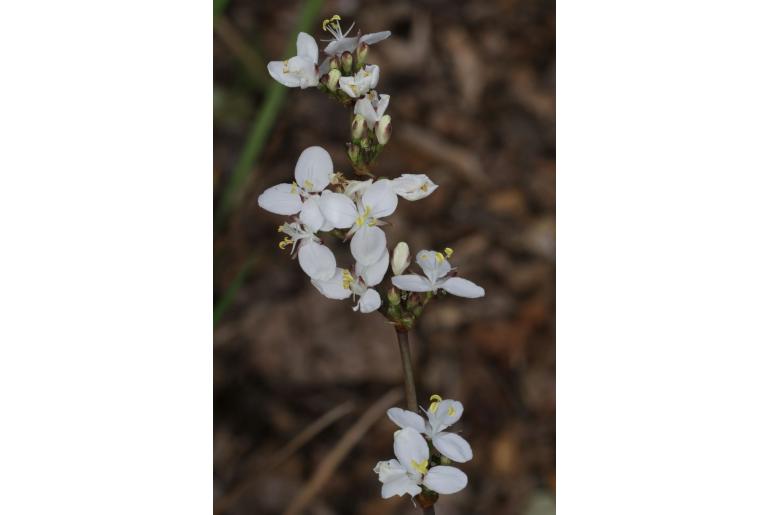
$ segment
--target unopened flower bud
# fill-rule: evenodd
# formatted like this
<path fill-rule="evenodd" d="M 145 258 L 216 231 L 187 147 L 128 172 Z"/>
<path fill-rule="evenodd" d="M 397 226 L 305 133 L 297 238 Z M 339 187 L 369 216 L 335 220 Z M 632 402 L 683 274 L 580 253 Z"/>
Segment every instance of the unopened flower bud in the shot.
<path fill-rule="evenodd" d="M 360 42 L 356 50 L 356 64 L 358 68 L 362 67 L 366 60 L 368 54 L 369 46 L 366 42 Z"/>
<path fill-rule="evenodd" d="M 342 71 L 346 74 L 348 74 L 352 71 L 353 65 L 353 56 L 348 50 L 342 53 L 340 59 L 340 63 Z"/>
<path fill-rule="evenodd" d="M 390 115 L 384 115 L 375 125 L 375 132 L 378 142 L 382 145 L 386 145 L 390 138 L 392 130 L 392 126 L 391 119 Z"/>
<path fill-rule="evenodd" d="M 323 74 L 319 79 L 319 83 L 323 86 L 328 88 L 329 76 L 328 74 Z"/>
<path fill-rule="evenodd" d="M 328 80 L 326 85 L 329 90 L 333 92 L 337 90 L 338 83 L 341 73 L 338 69 L 331 69 L 328 74 Z"/>
<path fill-rule="evenodd" d="M 356 114 L 351 124 L 351 135 L 354 142 L 356 142 L 361 139 L 364 135 L 366 131 L 366 121 L 364 117 L 360 114 Z"/>
<path fill-rule="evenodd" d="M 421 296 L 417 293 L 411 293 L 407 298 L 406 306 L 408 310 L 412 310 L 421 304 Z"/>
<path fill-rule="evenodd" d="M 388 302 L 392 305 L 396 305 L 400 304 L 400 297 L 399 293 L 394 289 L 396 288 L 390 288 L 387 293 Z"/>
<path fill-rule="evenodd" d="M 397 244 L 392 254 L 391 264 L 393 275 L 397 276 L 402 274 L 410 264 L 410 257 L 408 244 L 402 241 Z"/>
<path fill-rule="evenodd" d="M 330 61 L 329 66 L 330 66 L 330 70 L 339 69 L 340 67 L 340 62 L 338 57 L 334 56 Z"/>
<path fill-rule="evenodd" d="M 348 144 L 347 154 L 351 162 L 355 164 L 359 162 L 360 158 L 360 149 L 358 145 Z"/>

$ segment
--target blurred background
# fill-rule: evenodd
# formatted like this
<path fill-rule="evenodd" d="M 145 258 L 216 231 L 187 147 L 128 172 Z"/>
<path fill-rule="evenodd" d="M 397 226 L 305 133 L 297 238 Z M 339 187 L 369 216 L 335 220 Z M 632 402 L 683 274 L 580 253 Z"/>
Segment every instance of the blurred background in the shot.
<path fill-rule="evenodd" d="M 340 13 L 345 28 L 354 20 L 364 33 L 391 29 L 393 37 L 371 47 L 369 61 L 382 67 L 377 91 L 392 95 L 388 112 L 393 118 L 393 135 L 374 172 L 389 178 L 405 173 L 427 173 L 440 187 L 429 197 L 413 204 L 402 199 L 387 231 L 390 248 L 402 239 L 413 249 L 452 247 L 460 275 L 486 287 L 486 298 L 471 300 L 449 297 L 430 303 L 411 338 L 421 405 L 434 393 L 463 402 L 466 410 L 456 429 L 473 445 L 474 460 L 459 466 L 470 476 L 464 491 L 438 500 L 437 514 L 547 514 L 555 511 L 555 289 L 555 8 L 553 0 L 450 1 L 370 1 L 221 0 L 214 3 L 214 264 L 214 512 L 221 514 L 349 514 L 378 515 L 417 513 L 408 498 L 381 499 L 374 464 L 392 457 L 392 424 L 385 415 L 386 406 L 403 405 L 400 363 L 395 335 L 381 315 L 352 313 L 350 304 L 322 298 L 288 254 L 279 250 L 276 227 L 284 218 L 258 209 L 255 197 L 267 187 L 291 180 L 296 159 L 304 148 L 319 144 L 331 153 L 336 169 L 352 177 L 343 146 L 349 138 L 349 112 L 316 90 L 287 89 L 268 78 L 266 62 L 295 56 L 296 31 L 302 30 L 321 40 L 321 20 Z"/>

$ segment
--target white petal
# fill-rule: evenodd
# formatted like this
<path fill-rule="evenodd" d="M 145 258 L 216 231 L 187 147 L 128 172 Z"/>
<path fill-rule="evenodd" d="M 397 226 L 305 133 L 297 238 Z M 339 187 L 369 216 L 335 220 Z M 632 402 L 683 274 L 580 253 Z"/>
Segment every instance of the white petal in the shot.
<path fill-rule="evenodd" d="M 432 442 L 435 448 L 442 454 L 453 461 L 460 463 L 466 462 L 472 459 L 473 455 L 472 450 L 468 442 L 460 436 L 454 433 L 440 432 L 432 438 Z"/>
<path fill-rule="evenodd" d="M 366 190 L 362 196 L 361 203 L 366 207 L 371 209 L 370 215 L 374 218 L 382 218 L 388 216 L 394 212 L 397 206 L 398 198 L 391 187 L 389 180 L 379 180 L 373 184 Z"/>
<path fill-rule="evenodd" d="M 324 226 L 326 222 L 320 209 L 319 197 L 315 196 L 309 196 L 304 202 L 300 214 L 300 220 L 312 233 L 316 233 L 318 231 Z"/>
<path fill-rule="evenodd" d="M 336 40 L 331 42 L 325 47 L 324 52 L 329 56 L 341 54 L 345 51 L 352 51 L 356 49 L 358 42 L 358 37 L 348 37 L 340 40 Z"/>
<path fill-rule="evenodd" d="M 442 431 L 459 420 L 464 412 L 464 407 L 462 403 L 458 401 L 450 399 L 444 399 L 438 403 L 437 407 L 435 412 L 428 412 L 430 423 L 434 432 L 438 432 Z"/>
<path fill-rule="evenodd" d="M 344 192 L 344 194 L 352 199 L 358 193 L 363 193 L 372 183 L 372 179 L 369 179 L 365 181 L 348 180 Z"/>
<path fill-rule="evenodd" d="M 485 289 L 468 280 L 457 277 L 452 277 L 440 284 L 440 288 L 445 290 L 449 293 L 458 296 L 468 298 L 477 298 L 485 296 Z"/>
<path fill-rule="evenodd" d="M 377 115 L 377 119 L 381 118 L 384 114 L 389 104 L 390 95 L 384 94 L 379 95 L 379 99 L 377 105 L 376 111 Z"/>
<path fill-rule="evenodd" d="M 354 114 L 359 114 L 365 118 L 367 125 L 370 130 L 374 128 L 375 122 L 379 119 L 372 105 L 371 101 L 368 96 L 357 100 L 355 105 Z"/>
<path fill-rule="evenodd" d="M 387 410 L 387 416 L 397 425 L 402 428 L 410 427 L 423 434 L 426 430 L 425 421 L 419 414 L 410 411 L 395 407 L 394 407 Z"/>
<path fill-rule="evenodd" d="M 381 305 L 381 298 L 379 294 L 376 290 L 370 288 L 366 290 L 364 294 L 360 298 L 354 309 L 356 311 L 360 310 L 361 313 L 370 313 L 378 310 Z"/>
<path fill-rule="evenodd" d="M 386 248 L 386 237 L 384 232 L 379 227 L 363 224 L 356 232 L 351 240 L 350 247 L 353 257 L 364 266 L 370 266 L 377 262 Z"/>
<path fill-rule="evenodd" d="M 351 227 L 355 222 L 358 215 L 356 207 L 352 200 L 345 195 L 326 190 L 321 194 L 320 204 L 320 208 L 324 218 L 336 228 L 342 229 Z"/>
<path fill-rule="evenodd" d="M 356 262 L 355 269 L 356 275 L 363 278 L 367 286 L 375 286 L 381 283 L 388 268 L 389 260 L 389 256 L 386 248 L 381 258 L 372 265 L 366 266 Z"/>
<path fill-rule="evenodd" d="M 283 61 L 270 61 L 267 66 L 268 71 L 271 77 L 280 83 L 288 87 L 296 87 L 300 86 L 300 80 L 297 76 L 285 72 L 284 70 L 287 70 L 287 64 Z"/>
<path fill-rule="evenodd" d="M 359 84 L 354 77 L 345 76 L 340 78 L 338 84 L 340 89 L 352 98 L 357 98 L 366 92 L 362 90 L 361 84 Z"/>
<path fill-rule="evenodd" d="M 374 472 L 378 474 L 378 479 L 383 483 L 402 476 L 406 475 L 406 470 L 396 459 L 390 459 L 392 460 L 378 462 L 374 468 Z"/>
<path fill-rule="evenodd" d="M 428 196 L 438 187 L 427 175 L 421 174 L 402 174 L 399 178 L 393 179 L 391 183 L 394 192 L 401 197 L 411 201 L 419 200 Z"/>
<path fill-rule="evenodd" d="M 333 277 L 326 281 L 311 280 L 311 282 L 321 294 L 328 298 L 338 300 L 346 299 L 350 297 L 353 292 L 349 289 L 343 287 L 343 269 L 337 268 Z"/>
<path fill-rule="evenodd" d="M 368 85 L 367 90 L 376 88 L 379 78 L 379 66 L 375 65 L 366 65 L 362 71 L 364 71 L 368 80 Z"/>
<path fill-rule="evenodd" d="M 400 275 L 392 277 L 391 280 L 392 284 L 401 290 L 415 292 L 423 292 L 432 291 L 433 288 L 431 283 L 426 278 L 422 276 L 411 274 L 406 275 Z"/>
<path fill-rule="evenodd" d="M 297 37 L 297 56 L 302 57 L 311 61 L 316 65 L 318 61 L 318 47 L 314 38 L 308 34 L 303 32 L 300 32 Z"/>
<path fill-rule="evenodd" d="M 387 482 L 383 483 L 381 490 L 381 495 L 383 499 L 386 499 L 396 495 L 401 496 L 407 493 L 413 496 L 418 495 L 422 490 L 421 486 L 417 484 L 417 481 L 404 474 L 403 476 L 393 479 Z"/>
<path fill-rule="evenodd" d="M 258 205 L 264 209 L 273 213 L 284 215 L 290 215 L 298 213 L 302 207 L 302 201 L 300 196 L 295 187 L 290 184 L 279 184 L 264 191 L 258 198 Z M 296 190 L 292 194 L 292 188 Z"/>
<path fill-rule="evenodd" d="M 434 251 L 421 250 L 417 255 L 416 262 L 422 269 L 426 276 L 432 283 L 436 283 L 438 279 L 444 277 L 451 269 L 449 262 L 443 255 Z"/>
<path fill-rule="evenodd" d="M 391 35 L 391 31 L 383 31 L 379 32 L 368 34 L 361 36 L 360 42 L 364 42 L 370 45 L 377 43 L 387 38 Z"/>
<path fill-rule="evenodd" d="M 310 240 L 305 240 L 300 245 L 298 256 L 300 266 L 305 273 L 313 279 L 323 281 L 330 280 L 335 275 L 336 267 L 336 261 L 334 255 L 329 248 L 314 241 Z"/>
<path fill-rule="evenodd" d="M 421 463 L 429 458 L 429 449 L 427 443 L 421 434 L 412 428 L 405 428 L 394 432 L 394 453 L 399 462 L 410 472 L 415 473 L 420 473 L 413 467 L 412 462 Z"/>
<path fill-rule="evenodd" d="M 305 149 L 299 157 L 295 167 L 295 178 L 298 185 L 308 191 L 317 192 L 324 190 L 331 180 L 333 172 L 333 165 L 331 157 L 327 151 L 321 147 L 317 146 L 313 146 Z"/>
<path fill-rule="evenodd" d="M 432 490 L 440 494 L 452 494 L 461 490 L 467 486 L 467 475 L 455 467 L 447 466 L 436 466 L 429 469 L 423 480 L 423 484 Z"/>

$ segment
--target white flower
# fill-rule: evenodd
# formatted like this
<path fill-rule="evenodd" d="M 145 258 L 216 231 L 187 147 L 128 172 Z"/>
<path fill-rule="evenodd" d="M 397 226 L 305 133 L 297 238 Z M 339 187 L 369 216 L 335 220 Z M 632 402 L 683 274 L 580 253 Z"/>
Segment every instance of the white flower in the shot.
<path fill-rule="evenodd" d="M 403 174 L 398 178 L 390 180 L 395 193 L 405 199 L 412 201 L 419 200 L 428 196 L 438 187 L 427 175 L 421 174 Z"/>
<path fill-rule="evenodd" d="M 383 498 L 389 498 L 396 495 L 400 496 L 408 493 L 413 496 L 418 495 L 422 490 L 421 485 L 440 494 L 451 494 L 462 490 L 467 484 L 467 476 L 457 468 L 449 466 L 435 466 L 429 468 L 430 452 L 426 441 L 415 429 L 408 427 L 394 433 L 394 450 L 397 460 L 382 461 L 377 464 L 374 469 L 383 484 L 381 494 Z"/>
<path fill-rule="evenodd" d="M 356 102 L 354 110 L 354 114 L 359 114 L 363 116 L 366 121 L 367 126 L 370 130 L 374 129 L 375 124 L 382 118 L 388 106 L 390 96 L 383 94 L 378 96 L 377 92 L 372 90 L 367 95 Z"/>
<path fill-rule="evenodd" d="M 392 283 L 398 288 L 402 290 L 416 292 L 437 292 L 438 288 L 454 295 L 469 298 L 476 298 L 485 296 L 485 289 L 468 280 L 457 277 L 446 277 L 451 270 L 450 264 L 447 258 L 452 255 L 452 249 L 446 249 L 444 254 L 434 251 L 421 250 L 418 254 L 416 260 L 426 276 L 413 275 L 399 275 L 391 278 Z"/>
<path fill-rule="evenodd" d="M 352 235 L 351 246 L 351 252 L 356 261 L 363 266 L 369 266 L 378 262 L 386 249 L 386 237 L 384 231 L 377 226 L 383 223 L 379 220 L 393 213 L 397 206 L 398 198 L 391 188 L 388 180 L 380 180 L 369 186 L 355 203 L 346 195 L 329 191 L 324 191 L 320 200 L 320 208 L 324 218 L 334 227 L 340 229 L 351 228 L 348 232 L 348 237 Z"/>
<path fill-rule="evenodd" d="M 429 409 L 424 411 L 428 417 L 427 423 L 419 414 L 398 408 L 390 408 L 387 412 L 388 417 L 397 425 L 402 428 L 411 428 L 426 435 L 432 442 L 435 448 L 442 454 L 453 461 L 461 463 L 469 461 L 473 456 L 472 450 L 468 442 L 460 436 L 454 433 L 445 432 L 444 430 L 459 420 L 463 412 L 463 405 L 458 401 L 449 399 L 443 400 L 437 394 L 430 397 L 431 402 Z"/>
<path fill-rule="evenodd" d="M 333 277 L 336 267 L 336 259 L 329 248 L 321 244 L 319 239 L 315 236 L 314 232 L 296 222 L 284 224 L 278 227 L 278 231 L 288 235 L 278 244 L 282 250 L 291 244 L 291 252 L 293 256 L 295 249 L 298 245 L 298 256 L 301 269 L 313 280 L 328 280 Z"/>
<path fill-rule="evenodd" d="M 338 55 L 346 51 L 353 52 L 357 47 L 359 43 L 364 43 L 371 45 L 386 39 L 391 35 L 391 31 L 385 31 L 363 35 L 359 35 L 352 37 L 347 37 L 355 24 L 352 24 L 344 34 L 340 25 L 341 17 L 335 14 L 330 20 L 324 20 L 322 26 L 323 30 L 329 32 L 333 37 L 333 39 L 324 41 L 331 41 L 323 51 L 330 56 Z"/>
<path fill-rule="evenodd" d="M 393 252 L 391 265 L 394 276 L 401 275 L 410 264 L 409 255 L 409 245 L 402 241 L 397 244 Z"/>
<path fill-rule="evenodd" d="M 304 89 L 317 86 L 319 81 L 318 56 L 318 47 L 313 37 L 301 31 L 297 37 L 297 56 L 291 58 L 283 61 L 271 61 L 267 66 L 269 74 L 277 81 L 282 84 L 289 87 L 298 87 Z"/>
<path fill-rule="evenodd" d="M 300 212 L 299 220 L 314 233 L 320 230 L 327 231 L 333 229 L 332 225 L 325 220 L 321 212 L 317 193 L 325 189 L 331 181 L 333 170 L 333 164 L 329 153 L 321 147 L 313 146 L 304 150 L 297 161 L 295 168 L 295 182 L 291 184 L 280 184 L 267 189 L 258 197 L 258 205 L 264 209 L 273 213 L 284 215 L 292 215 Z"/>
<path fill-rule="evenodd" d="M 364 181 L 348 180 L 345 185 L 344 194 L 354 200 L 368 188 L 373 182 L 372 178 Z"/>
<path fill-rule="evenodd" d="M 366 94 L 377 85 L 379 77 L 379 67 L 376 65 L 366 65 L 353 76 L 344 76 L 339 79 L 338 85 L 346 94 L 352 98 L 356 98 Z"/>
<path fill-rule="evenodd" d="M 381 299 L 379 293 L 370 286 L 375 286 L 381 282 L 387 269 L 388 261 L 387 249 L 383 255 L 375 264 L 365 267 L 356 262 L 355 277 L 347 270 L 338 268 L 329 280 L 311 280 L 312 283 L 320 293 L 328 298 L 340 300 L 345 299 L 353 295 L 354 300 L 358 298 L 352 310 L 367 313 L 375 311 L 381 306 Z"/>

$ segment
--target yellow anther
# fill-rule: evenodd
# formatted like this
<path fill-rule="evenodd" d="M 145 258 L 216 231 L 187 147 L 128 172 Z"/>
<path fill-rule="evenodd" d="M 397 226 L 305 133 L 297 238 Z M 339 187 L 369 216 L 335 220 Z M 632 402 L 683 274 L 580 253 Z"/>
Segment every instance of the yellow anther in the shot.
<path fill-rule="evenodd" d="M 411 467 L 421 474 L 421 475 L 425 475 L 427 473 L 428 467 L 428 460 L 426 459 L 419 463 L 414 460 L 411 460 Z"/>
<path fill-rule="evenodd" d="M 444 262 L 445 260 L 445 259 L 444 255 L 438 252 L 435 252 L 435 256 L 436 262 L 440 264 Z"/>
<path fill-rule="evenodd" d="M 322 23 L 322 30 L 326 30 L 326 26 L 330 23 L 330 20 L 328 19 L 324 19 Z"/>
<path fill-rule="evenodd" d="M 350 289 L 351 285 L 354 280 L 353 276 L 352 275 L 348 270 L 344 270 L 343 273 L 343 287 L 346 289 Z"/>
<path fill-rule="evenodd" d="M 444 249 L 444 253 L 446 257 L 446 258 L 450 258 L 454 252 L 452 248 L 447 247 L 447 248 Z"/>
<path fill-rule="evenodd" d="M 291 238 L 287 237 L 285 237 L 282 241 L 278 243 L 279 249 L 284 250 L 287 246 L 292 244 L 293 242 Z"/>
<path fill-rule="evenodd" d="M 283 226 L 281 225 L 280 224 L 277 228 L 277 232 L 279 233 L 283 232 Z"/>
<path fill-rule="evenodd" d="M 312 190 L 313 188 L 313 182 L 307 179 L 306 179 L 303 184 L 304 189 L 307 190 Z"/>
<path fill-rule="evenodd" d="M 357 226 L 362 226 L 365 222 L 371 212 L 371 208 L 367 205 L 363 214 L 357 217 L 355 221 Z M 370 221 L 369 226 L 374 225 Z M 374 221 L 373 219 L 372 222 Z"/>
<path fill-rule="evenodd" d="M 288 60 L 284 60 L 283 63 L 283 73 L 289 73 L 289 71 Z"/>
<path fill-rule="evenodd" d="M 332 16 L 331 21 L 341 21 L 341 17 L 338 15 L 336 14 Z"/>
<path fill-rule="evenodd" d="M 297 192 L 298 185 L 295 183 L 297 182 L 292 182 L 291 189 L 290 193 L 294 194 L 298 193 Z"/>
<path fill-rule="evenodd" d="M 420 187 L 419 189 L 424 192 L 427 192 L 428 187 L 427 183 L 423 183 Z"/>
<path fill-rule="evenodd" d="M 450 406 L 448 410 L 448 415 L 450 416 L 454 416 L 456 413 L 456 411 L 454 407 Z"/>
<path fill-rule="evenodd" d="M 430 397 L 430 399 L 431 403 L 429 407 L 429 411 L 432 413 L 436 413 L 439 404 L 442 400 L 442 399 L 439 395 L 435 394 Z"/>

